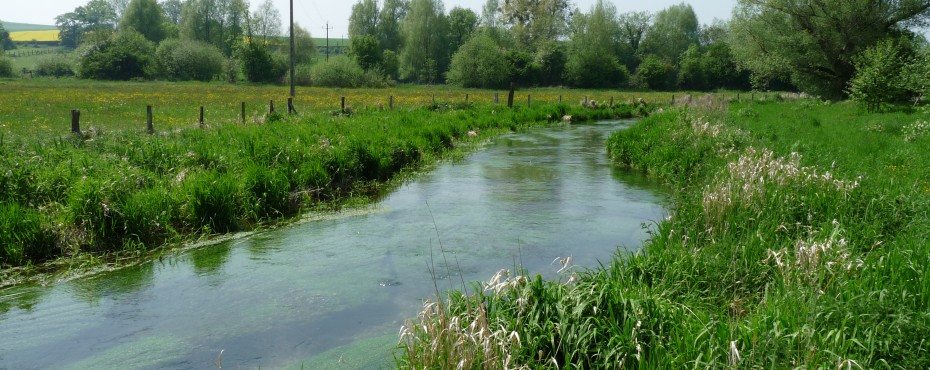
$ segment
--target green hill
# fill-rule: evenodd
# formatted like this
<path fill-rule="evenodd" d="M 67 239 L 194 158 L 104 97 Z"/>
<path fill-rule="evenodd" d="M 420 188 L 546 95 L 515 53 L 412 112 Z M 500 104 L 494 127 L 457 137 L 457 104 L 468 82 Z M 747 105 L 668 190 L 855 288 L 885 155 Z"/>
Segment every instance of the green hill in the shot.
<path fill-rule="evenodd" d="M 38 31 L 53 30 L 57 30 L 57 27 L 53 25 L 42 25 L 19 23 L 3 21 L 0 21 L 5 29 L 9 32 L 26 31 Z"/>

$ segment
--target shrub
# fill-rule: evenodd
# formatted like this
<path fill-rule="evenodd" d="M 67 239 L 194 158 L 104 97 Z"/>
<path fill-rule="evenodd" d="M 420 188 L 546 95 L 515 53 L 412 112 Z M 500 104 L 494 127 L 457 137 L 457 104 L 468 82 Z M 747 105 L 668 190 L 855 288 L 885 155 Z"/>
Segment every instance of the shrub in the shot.
<path fill-rule="evenodd" d="M 153 57 L 155 50 L 154 44 L 135 31 L 122 31 L 103 41 L 93 44 L 83 53 L 79 65 L 79 74 L 84 78 L 108 80 L 128 80 L 138 78 L 143 78 L 151 76 L 154 65 Z"/>
<path fill-rule="evenodd" d="M 314 66 L 311 70 L 311 74 L 313 77 L 313 85 L 327 87 L 348 87 L 355 88 L 364 86 L 366 78 L 365 73 L 359 65 L 346 56 L 337 56 L 331 58 L 328 62 L 320 63 Z"/>
<path fill-rule="evenodd" d="M 633 78 L 633 85 L 636 87 L 660 90 L 669 88 L 672 84 L 671 80 L 675 78 L 675 73 L 673 66 L 654 55 L 648 54 L 644 59 L 638 68 Z"/>
<path fill-rule="evenodd" d="M 12 62 L 7 58 L 0 57 L 0 77 L 14 77 L 14 74 L 12 66 Z"/>
<path fill-rule="evenodd" d="M 285 75 L 288 69 L 288 62 L 282 57 L 276 55 L 269 51 L 266 46 L 256 43 L 249 43 L 240 48 L 240 58 L 243 72 L 249 82 L 256 82 L 273 83 L 280 82 L 281 78 Z"/>
<path fill-rule="evenodd" d="M 504 88 L 509 81 L 510 67 L 500 46 L 490 36 L 480 33 L 465 42 L 454 55 L 447 76 L 448 83 L 471 88 Z"/>
<path fill-rule="evenodd" d="M 39 76 L 52 77 L 64 77 L 73 76 L 74 72 L 72 68 L 72 63 L 64 57 L 60 56 L 53 56 L 44 58 L 38 61 L 34 68 L 34 73 Z"/>
<path fill-rule="evenodd" d="M 906 62 L 901 49 L 894 40 L 885 40 L 865 50 L 854 59 L 854 64 L 856 68 L 856 74 L 849 82 L 849 90 L 850 98 L 864 104 L 869 112 L 878 112 L 882 104 L 891 102 L 902 97 L 904 93 L 905 83 L 901 75 Z"/>
<path fill-rule="evenodd" d="M 188 80 L 209 81 L 224 71 L 225 60 L 220 50 L 214 46 L 200 41 L 172 39 L 161 42 L 156 52 L 156 59 L 160 76 L 168 79 L 184 81 Z"/>
<path fill-rule="evenodd" d="M 306 64 L 295 65 L 295 84 L 301 86 L 312 86 L 313 83 L 311 70 L 313 66 Z M 288 71 L 285 77 L 285 81 L 289 81 L 290 77 L 290 72 Z"/>

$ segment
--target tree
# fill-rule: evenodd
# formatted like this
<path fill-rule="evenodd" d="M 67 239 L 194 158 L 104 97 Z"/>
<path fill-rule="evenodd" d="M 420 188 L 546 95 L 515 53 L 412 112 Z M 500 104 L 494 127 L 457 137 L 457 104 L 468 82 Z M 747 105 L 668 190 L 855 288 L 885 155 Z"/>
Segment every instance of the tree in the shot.
<path fill-rule="evenodd" d="M 633 77 L 633 85 L 637 87 L 658 90 L 662 90 L 670 88 L 674 83 L 675 76 L 674 71 L 674 67 L 668 62 L 653 54 L 647 54 L 643 59 Z"/>
<path fill-rule="evenodd" d="M 568 0 L 505 0 L 500 9 L 500 14 L 505 24 L 509 25 L 517 43 L 526 50 L 536 50 L 544 44 L 554 42 L 568 33 L 568 21 L 570 17 L 570 4 Z"/>
<path fill-rule="evenodd" d="M 470 9 L 458 7 L 454 7 L 449 13 L 449 34 L 448 38 L 449 44 L 449 53 L 455 53 L 459 48 L 463 44 L 471 37 L 477 26 L 478 22 L 478 17 L 476 13 Z"/>
<path fill-rule="evenodd" d="M 121 19 L 123 17 L 124 13 L 128 7 L 130 0 L 108 0 L 108 1 L 115 13 L 117 19 Z"/>
<path fill-rule="evenodd" d="M 448 83 L 468 88 L 503 88 L 507 86 L 510 80 L 510 67 L 506 61 L 504 51 L 490 35 L 482 33 L 477 33 L 463 44 L 455 54 L 452 59 L 447 77 Z"/>
<path fill-rule="evenodd" d="M 101 39 L 106 39 L 114 29 L 118 19 L 115 12 L 110 4 L 105 0 L 90 0 L 86 5 L 77 7 L 74 11 L 60 15 L 56 17 L 56 25 L 59 30 L 59 38 L 63 47 L 75 48 L 82 41 L 82 37 L 88 33 L 97 33 L 102 34 Z"/>
<path fill-rule="evenodd" d="M 125 9 L 123 16 L 120 22 L 120 30 L 133 30 L 141 34 L 147 39 L 153 42 L 157 43 L 161 41 L 165 38 L 165 21 L 162 10 L 155 0 L 132 0 Z"/>
<path fill-rule="evenodd" d="M 163 10 L 165 19 L 169 21 L 175 25 L 179 25 L 181 21 L 181 14 L 183 6 L 181 0 L 165 0 L 160 3 Z"/>
<path fill-rule="evenodd" d="M 930 16 L 930 0 L 905 0 L 893 1 L 871 0 L 850 1 L 832 0 L 812 0 L 800 2 L 791 0 L 739 0 L 731 22 L 730 44 L 740 66 L 752 71 L 755 80 L 762 81 L 776 79 L 786 76 L 803 91 L 830 99 L 840 99 L 844 97 L 848 82 L 855 73 L 854 57 L 882 40 L 902 34 L 902 30 L 924 24 Z"/>
<path fill-rule="evenodd" d="M 707 81 L 707 74 L 705 68 L 705 62 L 704 54 L 700 49 L 698 45 L 692 45 L 679 57 L 678 80 L 678 87 L 687 90 L 704 90 L 708 88 Z"/>
<path fill-rule="evenodd" d="M 361 0 L 353 6 L 349 21 L 349 38 L 352 39 L 367 36 L 378 36 L 378 21 L 379 13 L 376 0 Z"/>
<path fill-rule="evenodd" d="M 404 42 L 400 55 L 400 70 L 402 79 L 423 83 L 433 83 L 439 80 L 441 72 L 445 70 L 448 63 L 447 42 L 446 38 L 448 25 L 441 0 L 413 0 L 410 5 L 410 11 L 401 23 Z"/>
<path fill-rule="evenodd" d="M 619 30 L 621 39 L 624 43 L 624 53 L 620 56 L 621 62 L 625 64 L 631 70 L 636 68 L 638 64 L 638 60 L 635 56 L 640 47 L 642 41 L 652 22 L 652 14 L 645 12 L 632 12 L 619 15 Z"/>
<path fill-rule="evenodd" d="M 854 65 L 857 72 L 849 82 L 849 98 L 864 104 L 869 112 L 879 112 L 882 104 L 889 103 L 901 98 L 904 94 L 906 85 L 902 73 L 906 64 L 906 60 L 901 48 L 894 39 L 886 39 L 865 50 L 854 58 Z"/>
<path fill-rule="evenodd" d="M 243 0 L 188 0 L 182 9 L 181 18 L 181 37 L 206 42 L 216 46 L 227 55 L 231 54 L 237 44 L 241 43 L 241 40 L 248 16 L 248 7 Z"/>
<path fill-rule="evenodd" d="M 317 53 L 317 47 L 309 31 L 305 29 L 298 24 L 295 23 L 294 27 L 295 41 L 295 63 L 302 64 L 306 64 L 310 63 Z"/>
<path fill-rule="evenodd" d="M 167 39 L 158 45 L 155 55 L 158 73 L 161 77 L 173 80 L 185 81 L 189 80 L 208 81 L 221 74 L 223 70 L 225 59 L 220 50 L 210 44 L 193 40 Z"/>
<path fill-rule="evenodd" d="M 144 78 L 152 76 L 155 66 L 154 62 L 155 48 L 153 43 L 137 32 L 131 30 L 127 30 L 112 35 L 109 39 L 92 45 L 82 57 L 79 64 L 79 75 L 84 78 L 111 80 L 128 80 L 136 78 Z"/>
<path fill-rule="evenodd" d="M 262 42 L 267 43 L 267 38 L 280 36 L 282 28 L 282 18 L 280 13 L 271 0 L 264 0 L 259 6 L 252 15 L 251 23 L 253 36 L 261 36 Z"/>
<path fill-rule="evenodd" d="M 15 49 L 15 45 L 11 39 L 8 31 L 6 31 L 2 23 L 0 23 L 0 51 L 6 50 L 10 50 Z"/>
<path fill-rule="evenodd" d="M 402 37 L 400 25 L 403 18 L 405 17 L 409 7 L 409 3 L 405 0 L 385 0 L 378 18 L 378 35 L 380 43 L 382 49 L 396 51 L 400 49 L 402 44 Z"/>
<path fill-rule="evenodd" d="M 378 38 L 372 35 L 365 35 L 350 39 L 351 46 L 350 49 L 350 55 L 363 70 L 367 71 L 379 64 L 382 54 Z"/>
<path fill-rule="evenodd" d="M 671 6 L 657 13 L 655 17 L 654 22 L 642 40 L 640 54 L 653 54 L 673 64 L 677 63 L 678 59 L 691 45 L 699 43 L 699 24 L 695 13 L 690 5 L 683 3 Z"/>
<path fill-rule="evenodd" d="M 598 0 L 588 14 L 576 14 L 573 21 L 573 31 L 565 70 L 566 80 L 574 86 L 583 87 L 617 87 L 621 84 L 626 83 L 630 72 L 618 60 L 621 43 L 619 39 L 620 33 L 620 26 L 617 20 L 616 9 L 613 5 L 602 0 Z"/>

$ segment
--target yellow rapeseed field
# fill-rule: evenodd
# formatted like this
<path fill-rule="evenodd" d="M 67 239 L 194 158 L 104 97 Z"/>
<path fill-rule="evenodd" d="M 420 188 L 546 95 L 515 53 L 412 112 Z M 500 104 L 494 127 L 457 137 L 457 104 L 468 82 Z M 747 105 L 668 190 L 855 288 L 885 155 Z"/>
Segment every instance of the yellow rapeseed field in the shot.
<path fill-rule="evenodd" d="M 13 42 L 28 42 L 32 41 L 47 42 L 58 41 L 59 30 L 44 30 L 42 31 L 24 31 L 10 32 L 10 37 Z"/>

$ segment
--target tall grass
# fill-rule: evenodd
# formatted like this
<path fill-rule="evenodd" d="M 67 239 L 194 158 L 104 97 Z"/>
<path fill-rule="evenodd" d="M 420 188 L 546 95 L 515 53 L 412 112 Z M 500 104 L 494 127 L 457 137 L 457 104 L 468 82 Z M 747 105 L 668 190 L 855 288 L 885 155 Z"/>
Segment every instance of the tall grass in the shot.
<path fill-rule="evenodd" d="M 0 252 L 0 264 L 20 265 L 78 253 L 139 253 L 170 243 L 205 235 L 253 229 L 297 214 L 303 208 L 348 197 L 377 197 L 387 183 L 404 171 L 434 160 L 471 142 L 501 131 L 558 123 L 566 112 L 582 119 L 605 117 L 627 117 L 648 111 L 646 106 L 618 105 L 612 108 L 590 109 L 577 105 L 539 104 L 534 108 L 437 102 L 429 105 L 393 111 L 362 110 L 343 115 L 320 111 L 291 116 L 281 116 L 263 124 L 213 123 L 202 129 L 193 127 L 148 135 L 138 130 L 87 130 L 84 134 L 59 137 L 4 135 L 0 142 L 0 162 L 6 170 L 0 174 Z"/>
<path fill-rule="evenodd" d="M 930 162 L 922 127 L 922 113 L 863 114 L 850 105 L 803 101 L 717 105 L 715 110 L 686 109 L 654 115 L 628 130 L 617 132 L 609 141 L 609 150 L 618 162 L 664 180 L 679 188 L 671 216 L 658 224 L 640 254 L 619 255 L 607 265 L 580 274 L 572 283 L 546 282 L 536 279 L 500 294 L 475 294 L 473 299 L 483 302 L 487 319 L 521 339 L 521 346 L 508 348 L 509 367 L 550 368 L 880 368 L 909 369 L 930 367 L 930 262 L 928 198 L 930 174 L 923 170 Z M 407 349 L 402 364 L 418 365 L 419 352 Z M 461 303 L 447 308 L 451 315 L 462 311 Z M 420 343 L 431 343 L 429 334 L 422 331 Z"/>

